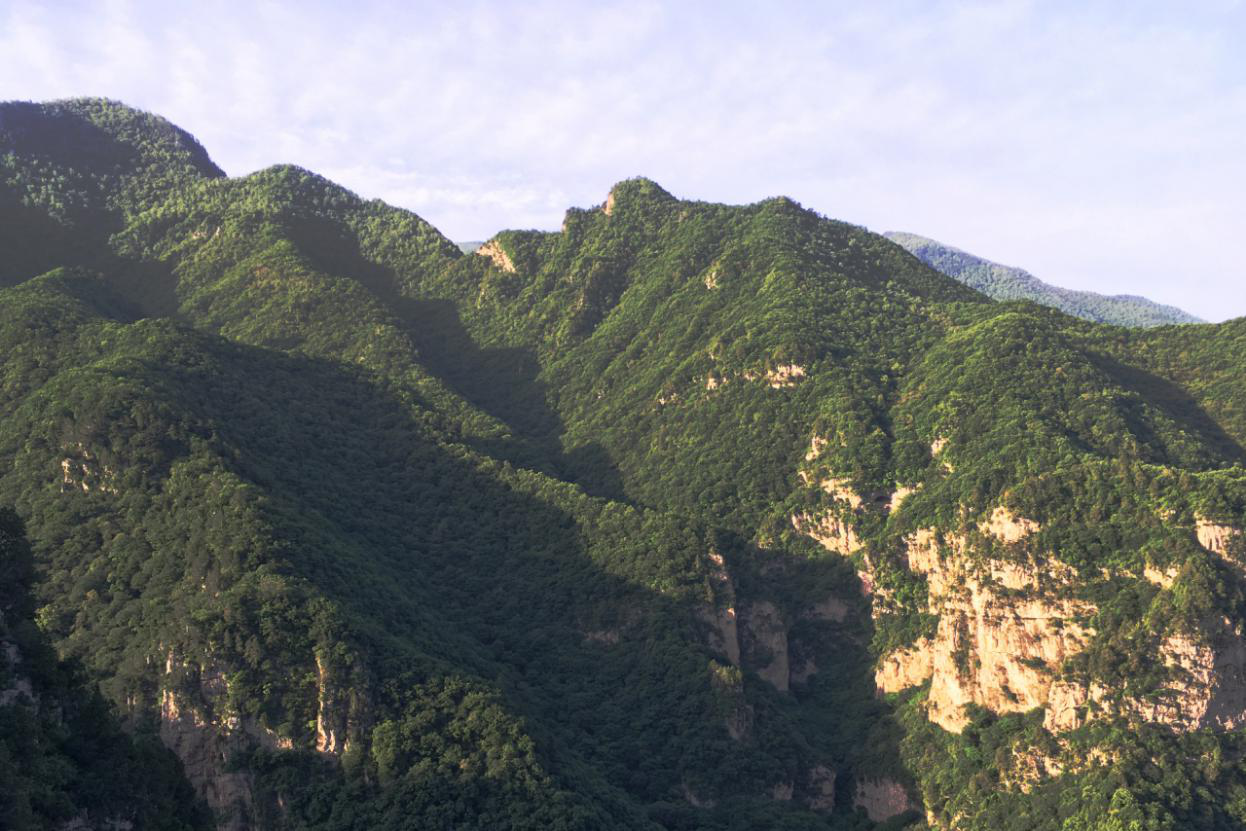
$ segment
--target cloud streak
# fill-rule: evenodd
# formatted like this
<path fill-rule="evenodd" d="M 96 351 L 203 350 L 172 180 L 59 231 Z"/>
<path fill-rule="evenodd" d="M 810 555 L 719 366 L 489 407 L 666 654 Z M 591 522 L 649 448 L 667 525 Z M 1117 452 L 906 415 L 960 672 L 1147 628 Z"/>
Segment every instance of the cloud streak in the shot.
<path fill-rule="evenodd" d="M 1239 1 L 1198 5 L 1004 2 L 839 4 L 627 3 L 369 3 L 348 11 L 335 4 L 165 4 L 116 1 L 104 5 L 17 3 L 0 12 L 0 97 L 32 100 L 98 93 L 158 112 L 194 132 L 228 173 L 239 175 L 280 161 L 306 165 L 356 190 L 415 210 L 456 239 L 483 238 L 504 227 L 558 227 L 565 207 L 600 202 L 612 182 L 634 174 L 649 175 L 680 196 L 740 202 L 785 192 L 820 212 L 875 228 L 912 230 L 1029 270 L 1049 281 L 1078 288 L 1144 294 L 1215 320 L 1246 313 L 1240 261 L 1229 253 L 1246 209 L 1246 166 L 1239 148 L 1246 131 L 1246 63 L 1235 41 L 1246 29 L 1246 10 Z"/>

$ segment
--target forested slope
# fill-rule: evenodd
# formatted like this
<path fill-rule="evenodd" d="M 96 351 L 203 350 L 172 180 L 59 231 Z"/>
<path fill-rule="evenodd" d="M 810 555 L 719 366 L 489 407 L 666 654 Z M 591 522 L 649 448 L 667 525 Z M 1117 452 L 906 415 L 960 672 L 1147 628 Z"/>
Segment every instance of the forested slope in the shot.
<path fill-rule="evenodd" d="M 1157 303 L 1144 297 L 1133 295 L 1107 295 L 1058 287 L 1045 283 L 1022 269 L 999 264 L 915 234 L 889 231 L 885 236 L 903 247 L 932 267 L 997 300 L 1030 300 L 1087 320 L 1131 327 L 1143 327 L 1202 322 L 1196 317 L 1176 307 Z"/>
<path fill-rule="evenodd" d="M 0 498 L 26 521 L 36 567 L 37 623 L 65 659 L 80 662 L 125 723 L 152 724 L 224 828 L 858 828 L 879 820 L 974 828 L 1238 827 L 1246 820 L 1246 776 L 1238 727 L 1246 722 L 1246 645 L 1241 636 L 1246 436 L 1242 322 L 1138 331 L 1087 323 L 1029 303 L 996 303 L 930 268 L 888 240 L 777 198 L 745 207 L 681 201 L 645 179 L 619 183 L 601 207 L 569 210 L 560 233 L 504 232 L 468 255 L 412 213 L 362 199 L 307 171 L 283 166 L 228 180 L 184 132 L 112 102 L 0 105 L 0 276 Z M 176 781 L 176 769 L 152 756 L 148 775 Z"/>

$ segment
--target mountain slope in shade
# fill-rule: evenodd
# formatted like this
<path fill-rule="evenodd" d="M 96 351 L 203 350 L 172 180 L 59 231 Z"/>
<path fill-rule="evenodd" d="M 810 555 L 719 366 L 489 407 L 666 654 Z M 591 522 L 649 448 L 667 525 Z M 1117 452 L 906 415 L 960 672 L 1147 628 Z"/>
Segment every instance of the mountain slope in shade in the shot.
<path fill-rule="evenodd" d="M 1170 324 L 1198 323 L 1202 320 L 1176 307 L 1157 303 L 1141 296 L 1129 295 L 1107 295 L 1049 285 L 1021 269 L 996 263 L 920 235 L 902 232 L 885 232 L 885 236 L 900 245 L 930 266 L 997 300 L 1030 300 L 1090 321 L 1134 327 L 1149 327 Z"/>
<path fill-rule="evenodd" d="M 777 198 L 739 207 L 680 199 L 644 178 L 618 183 L 601 205 L 569 209 L 559 232 L 506 231 L 466 254 L 415 214 L 357 196 L 308 171 L 286 165 L 227 180 L 162 140 L 161 123 L 123 107 L 68 102 L 59 109 L 98 126 L 130 158 L 169 156 L 169 165 L 100 166 L 95 130 L 64 141 L 52 162 L 8 135 L 0 208 L 56 235 L 0 237 L 0 405 L 0 504 L 14 505 L 30 536 L 38 625 L 64 657 L 79 660 L 128 723 L 153 725 L 226 829 L 802 829 L 862 831 L 874 825 L 1017 831 L 1244 827 L 1246 818 L 1246 611 L 1246 322 L 1136 330 L 1099 325 L 1030 303 L 996 303 L 876 235 Z"/>

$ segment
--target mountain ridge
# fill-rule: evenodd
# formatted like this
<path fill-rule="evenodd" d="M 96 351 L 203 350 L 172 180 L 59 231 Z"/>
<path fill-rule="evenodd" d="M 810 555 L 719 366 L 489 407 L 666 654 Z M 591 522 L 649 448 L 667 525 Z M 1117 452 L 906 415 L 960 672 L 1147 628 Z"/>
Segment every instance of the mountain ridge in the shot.
<path fill-rule="evenodd" d="M 1241 528 L 1246 524 L 1246 337 L 1242 323 L 1135 330 L 1095 325 L 1028 302 L 993 302 L 876 235 L 777 198 L 742 207 L 678 200 L 647 179 L 621 181 L 599 206 L 569 209 L 560 232 L 501 231 L 480 255 L 464 253 L 416 214 L 360 198 L 309 171 L 282 165 L 237 180 L 197 174 L 177 161 L 148 180 L 117 184 L 69 156 L 75 176 L 51 176 L 40 157 L 7 155 L 0 193 L 28 228 L 60 230 L 0 245 L 0 351 L 0 499 L 22 514 L 36 562 L 39 625 L 64 656 L 81 660 L 123 719 L 151 721 L 223 828 L 400 828 L 414 824 L 528 828 L 858 828 L 926 822 L 938 828 L 1104 829 L 1101 820 L 1228 828 L 1246 821 L 1234 795 L 1246 786 L 1240 634 L 1220 623 L 1243 615 Z M 84 108 L 104 125 L 139 117 Z M 82 206 L 67 226 L 58 205 Z"/>
<path fill-rule="evenodd" d="M 1143 327 L 1172 324 L 1201 323 L 1206 322 L 1174 306 L 1161 304 L 1138 295 L 1104 295 L 1089 291 L 1064 288 L 1047 284 L 1022 269 L 999 264 L 929 238 L 906 232 L 884 232 L 884 236 L 900 245 L 933 267 L 997 300 L 1029 299 L 1091 321 Z"/>

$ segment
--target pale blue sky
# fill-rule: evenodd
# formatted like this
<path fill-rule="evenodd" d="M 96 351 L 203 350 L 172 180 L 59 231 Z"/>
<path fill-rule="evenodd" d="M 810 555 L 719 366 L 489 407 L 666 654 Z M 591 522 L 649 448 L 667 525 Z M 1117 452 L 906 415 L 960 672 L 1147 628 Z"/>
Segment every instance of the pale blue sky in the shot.
<path fill-rule="evenodd" d="M 565 207 L 597 204 L 617 179 L 646 174 L 680 197 L 741 203 L 783 193 L 829 216 L 884 230 L 914 231 L 1030 271 L 1050 283 L 1105 292 L 1143 294 L 1215 321 L 1246 314 L 1246 60 L 1246 4 L 1241 0 L 1194 2 L 880 2 L 876 3 L 580 2 L 330 3 L 0 2 L 0 100 L 103 95 L 160 113 L 197 135 L 224 170 L 237 176 L 280 161 L 304 165 L 369 196 L 413 209 L 455 239 L 481 239 L 507 227 L 558 228 Z"/>

